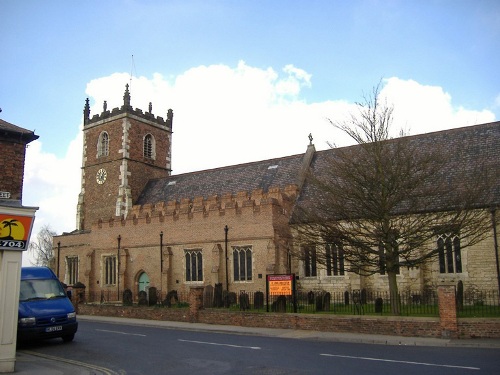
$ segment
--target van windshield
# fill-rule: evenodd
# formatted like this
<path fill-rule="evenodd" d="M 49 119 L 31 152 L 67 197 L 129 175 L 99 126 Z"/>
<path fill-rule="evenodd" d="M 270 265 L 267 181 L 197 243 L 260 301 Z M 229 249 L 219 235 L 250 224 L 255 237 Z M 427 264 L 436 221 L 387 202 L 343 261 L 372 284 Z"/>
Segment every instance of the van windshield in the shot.
<path fill-rule="evenodd" d="M 21 280 L 20 289 L 20 301 L 26 301 L 38 299 L 45 299 L 65 297 L 66 295 L 63 288 L 61 284 L 58 280 L 52 279 L 44 279 L 42 280 Z"/>

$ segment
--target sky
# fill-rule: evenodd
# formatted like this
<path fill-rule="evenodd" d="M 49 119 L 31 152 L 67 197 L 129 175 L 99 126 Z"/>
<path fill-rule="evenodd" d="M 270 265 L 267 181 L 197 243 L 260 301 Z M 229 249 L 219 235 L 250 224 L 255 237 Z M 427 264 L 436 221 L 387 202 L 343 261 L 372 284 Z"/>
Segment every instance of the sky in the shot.
<path fill-rule="evenodd" d="M 496 0 L 194 0 L 88 0 L 81 2 L 62 0 L 0 0 L 0 119 L 36 132 L 40 138 L 27 147 L 22 205 L 38 207 L 31 240 L 46 225 L 58 234 L 76 229 L 76 206 L 81 184 L 83 110 L 86 97 L 91 101 L 91 115 L 101 113 L 105 99 L 109 109 L 122 105 L 125 85 L 130 84 L 131 105 L 146 111 L 151 101 L 154 115 L 165 117 L 169 108 L 174 111 L 172 157 L 173 175 L 302 153 L 307 149 L 310 133 L 317 150 L 352 144 L 349 139 L 327 121 L 340 121 L 356 110 L 355 106 L 380 83 L 381 94 L 394 109 L 393 130 L 405 129 L 411 135 L 500 120 L 500 1 Z M 22 263 L 29 264 L 30 257 L 25 253 Z"/>

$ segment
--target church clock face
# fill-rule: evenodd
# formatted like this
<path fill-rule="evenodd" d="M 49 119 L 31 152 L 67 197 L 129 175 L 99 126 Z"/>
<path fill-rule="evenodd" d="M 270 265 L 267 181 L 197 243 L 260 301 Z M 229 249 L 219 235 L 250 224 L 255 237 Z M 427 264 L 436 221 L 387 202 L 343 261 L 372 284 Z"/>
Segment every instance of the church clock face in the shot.
<path fill-rule="evenodd" d="M 106 169 L 102 168 L 97 171 L 96 178 L 97 183 L 101 185 L 102 184 L 106 181 L 107 175 Z"/>

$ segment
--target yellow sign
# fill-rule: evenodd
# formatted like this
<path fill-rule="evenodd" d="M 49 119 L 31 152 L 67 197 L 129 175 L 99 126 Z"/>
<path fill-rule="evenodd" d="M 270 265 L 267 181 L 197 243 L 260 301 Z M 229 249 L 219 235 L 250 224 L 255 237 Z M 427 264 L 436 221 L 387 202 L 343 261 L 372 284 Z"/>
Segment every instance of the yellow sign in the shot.
<path fill-rule="evenodd" d="M 31 232 L 34 217 L 28 216 L 5 214 L 0 214 L 0 249 L 21 250 L 26 250 Z"/>
<path fill-rule="evenodd" d="M 268 279 L 269 295 L 292 295 L 292 287 L 293 275 L 267 275 Z"/>

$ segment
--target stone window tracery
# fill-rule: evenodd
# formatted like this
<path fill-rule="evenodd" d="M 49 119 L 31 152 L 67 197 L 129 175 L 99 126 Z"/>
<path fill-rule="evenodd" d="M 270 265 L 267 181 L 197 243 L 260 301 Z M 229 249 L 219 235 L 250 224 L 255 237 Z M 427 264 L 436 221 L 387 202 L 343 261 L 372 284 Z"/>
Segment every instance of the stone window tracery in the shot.
<path fill-rule="evenodd" d="M 107 132 L 103 131 L 104 132 L 101 132 L 99 136 L 97 148 L 98 148 L 98 157 L 102 157 L 110 155 L 109 154 L 109 136 Z"/>

